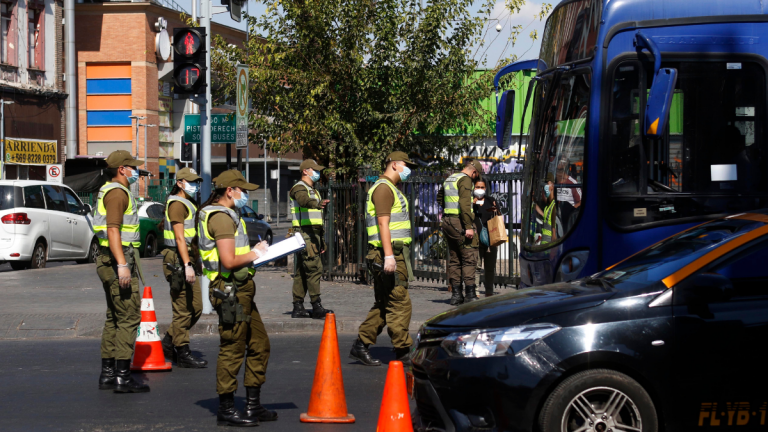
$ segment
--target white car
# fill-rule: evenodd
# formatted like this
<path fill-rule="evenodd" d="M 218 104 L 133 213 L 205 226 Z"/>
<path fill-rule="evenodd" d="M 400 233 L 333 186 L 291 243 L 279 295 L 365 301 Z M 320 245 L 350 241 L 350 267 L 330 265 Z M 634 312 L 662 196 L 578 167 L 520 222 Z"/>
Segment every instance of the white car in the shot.
<path fill-rule="evenodd" d="M 98 241 L 94 233 L 90 205 L 84 204 L 70 188 L 62 184 L 42 181 L 12 180 L 1 180 L 0 185 L 0 264 L 9 262 L 14 270 L 44 268 L 47 261 L 62 261 L 75 260 L 81 263 L 95 262 L 98 252 Z"/>

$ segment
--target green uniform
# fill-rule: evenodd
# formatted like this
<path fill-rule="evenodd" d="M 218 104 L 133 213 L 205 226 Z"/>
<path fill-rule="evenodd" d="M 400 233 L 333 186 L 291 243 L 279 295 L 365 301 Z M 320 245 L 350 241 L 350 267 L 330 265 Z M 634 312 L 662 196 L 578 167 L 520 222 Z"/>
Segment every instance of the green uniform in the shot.
<path fill-rule="evenodd" d="M 359 329 L 359 338 L 365 345 L 374 344 L 385 326 L 395 348 L 409 348 L 413 343 L 408 330 L 412 313 L 412 306 L 408 290 L 411 272 L 409 267 L 411 236 L 411 228 L 407 201 L 400 191 L 383 175 L 369 190 L 366 207 L 366 225 L 368 236 L 369 252 L 366 258 L 370 267 L 373 263 L 384 265 L 384 255 L 377 220 L 378 216 L 390 215 L 389 226 L 396 264 L 395 274 L 389 275 L 372 267 L 375 302 Z M 395 200 L 380 199 L 379 194 L 374 191 L 379 188 L 388 188 Z M 380 200 L 392 207 L 383 210 Z M 390 194 L 384 194 L 386 199 Z"/>
<path fill-rule="evenodd" d="M 291 190 L 289 195 L 291 208 L 292 222 L 292 231 L 301 233 L 307 245 L 304 251 L 296 254 L 297 266 L 297 273 L 294 277 L 293 284 L 293 302 L 303 301 L 308 291 L 312 302 L 316 302 L 320 296 L 320 284 L 323 268 L 320 254 L 325 248 L 322 212 L 320 208 L 321 197 L 318 192 L 303 181 L 299 181 Z"/>
<path fill-rule="evenodd" d="M 450 286 L 460 286 L 463 280 L 464 286 L 474 286 L 479 243 L 479 236 L 477 232 L 471 240 L 464 236 L 464 231 L 474 229 L 474 214 L 472 206 L 472 200 L 473 182 L 468 175 L 460 172 L 449 177 L 445 181 L 442 189 L 438 193 L 437 200 L 443 202 L 444 209 L 443 220 L 441 225 L 445 236 L 449 251 L 449 261 L 447 270 Z"/>
<path fill-rule="evenodd" d="M 171 284 L 170 294 L 172 302 L 173 317 L 168 333 L 171 337 L 174 346 L 179 347 L 190 344 L 189 330 L 193 327 L 202 315 L 202 296 L 199 277 L 191 284 L 186 281 L 183 271 L 185 264 L 181 261 L 172 227 L 174 223 L 182 223 L 184 228 L 184 235 L 188 250 L 196 234 L 194 223 L 195 215 L 197 208 L 190 200 L 177 196 L 170 196 L 167 200 L 164 225 L 164 243 L 166 247 L 163 251 L 163 269 L 165 277 Z M 168 269 L 167 264 L 182 269 L 181 274 L 174 274 Z"/>
<path fill-rule="evenodd" d="M 130 360 L 133 355 L 138 326 L 141 322 L 139 283 L 138 277 L 140 265 L 138 247 L 140 243 L 139 239 L 137 205 L 129 190 L 120 183 L 106 183 L 100 190 L 93 219 L 94 229 L 100 244 L 100 252 L 97 262 L 97 273 L 102 282 L 105 293 L 107 305 L 106 318 L 101 341 L 101 355 L 103 359 Z M 110 250 L 107 235 L 107 227 L 116 227 L 120 230 L 121 241 L 126 262 L 129 266 L 132 274 L 130 288 L 120 289 L 117 273 L 117 262 Z"/>
<path fill-rule="evenodd" d="M 252 279 L 255 270 L 251 268 L 243 268 L 233 272 L 221 265 L 215 240 L 235 238 L 235 255 L 242 255 L 250 252 L 245 224 L 232 209 L 212 204 L 202 209 L 198 226 L 199 238 L 199 248 L 205 276 L 210 280 L 210 300 L 219 317 L 220 350 L 218 355 L 216 372 L 217 382 L 217 393 L 221 395 L 235 392 L 237 388 L 237 376 L 247 352 L 244 386 L 249 387 L 260 387 L 265 381 L 265 376 L 270 354 L 270 342 L 254 300 L 255 292 L 255 285 Z M 234 323 L 225 323 L 221 299 L 214 297 L 213 293 L 215 289 L 225 292 L 236 288 L 236 298 L 239 308 Z"/>

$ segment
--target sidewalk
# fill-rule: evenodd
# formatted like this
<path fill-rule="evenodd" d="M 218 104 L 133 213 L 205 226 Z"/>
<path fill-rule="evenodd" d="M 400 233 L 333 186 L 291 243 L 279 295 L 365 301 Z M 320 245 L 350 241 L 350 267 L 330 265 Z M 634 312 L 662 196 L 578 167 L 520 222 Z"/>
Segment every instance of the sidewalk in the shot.
<path fill-rule="evenodd" d="M 0 273 L 0 294 L 3 299 L 0 303 L 0 339 L 100 337 L 105 317 L 104 291 L 95 271 L 95 264 L 77 265 L 72 264 L 48 269 L 7 272 Z M 292 278 L 287 267 L 261 267 L 254 278 L 257 290 L 255 301 L 269 333 L 296 332 L 321 332 L 324 320 L 292 319 L 290 315 L 292 308 Z M 336 312 L 338 332 L 355 333 L 373 303 L 373 286 L 337 281 L 331 282 L 323 281 L 321 285 L 323 306 Z M 414 282 L 410 289 L 413 311 L 410 329 L 415 332 L 425 320 L 451 308 L 448 303 L 450 294 L 444 285 L 424 282 Z M 152 287 L 159 328 L 162 335 L 170 324 L 172 315 L 168 284 L 163 277 L 161 269 L 162 257 L 142 260 L 147 283 Z M 218 317 L 215 313 L 202 317 L 192 330 L 192 334 L 217 334 Z M 497 293 L 508 292 L 512 289 L 497 289 Z M 311 307 L 307 298 L 305 305 Z"/>

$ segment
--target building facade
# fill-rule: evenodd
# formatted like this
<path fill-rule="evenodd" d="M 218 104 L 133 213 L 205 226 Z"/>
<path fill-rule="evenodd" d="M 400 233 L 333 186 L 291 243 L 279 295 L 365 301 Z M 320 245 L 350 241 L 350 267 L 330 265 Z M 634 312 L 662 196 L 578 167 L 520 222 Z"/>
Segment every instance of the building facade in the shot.
<path fill-rule="evenodd" d="M 63 62 L 63 3 L 57 0 L 1 0 L 0 5 L 0 97 L 3 103 L 2 111 L 3 135 L 2 158 L 0 170 L 3 179 L 25 179 L 44 180 L 52 174 L 60 181 L 61 167 L 51 167 L 64 163 L 64 104 L 67 96 L 64 89 Z"/>

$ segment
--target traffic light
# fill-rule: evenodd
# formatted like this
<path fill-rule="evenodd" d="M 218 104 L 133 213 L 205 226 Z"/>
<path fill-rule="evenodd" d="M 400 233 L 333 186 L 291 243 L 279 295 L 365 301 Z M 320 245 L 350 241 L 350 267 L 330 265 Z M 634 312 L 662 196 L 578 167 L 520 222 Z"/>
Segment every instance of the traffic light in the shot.
<path fill-rule="evenodd" d="M 237 22 L 241 22 L 242 16 L 242 7 L 246 0 L 221 0 L 221 4 L 227 7 L 230 13 L 232 19 Z"/>
<path fill-rule="evenodd" d="M 206 39 L 207 35 L 204 27 L 191 27 L 187 28 L 175 28 L 173 41 L 174 57 L 174 68 L 173 72 L 174 84 L 173 93 L 180 95 L 194 95 L 204 93 L 206 85 L 206 55 Z"/>
<path fill-rule="evenodd" d="M 193 145 L 195 144 L 185 142 L 182 137 L 181 143 L 181 147 L 180 162 L 185 163 L 190 163 L 194 162 L 193 157 Z"/>

